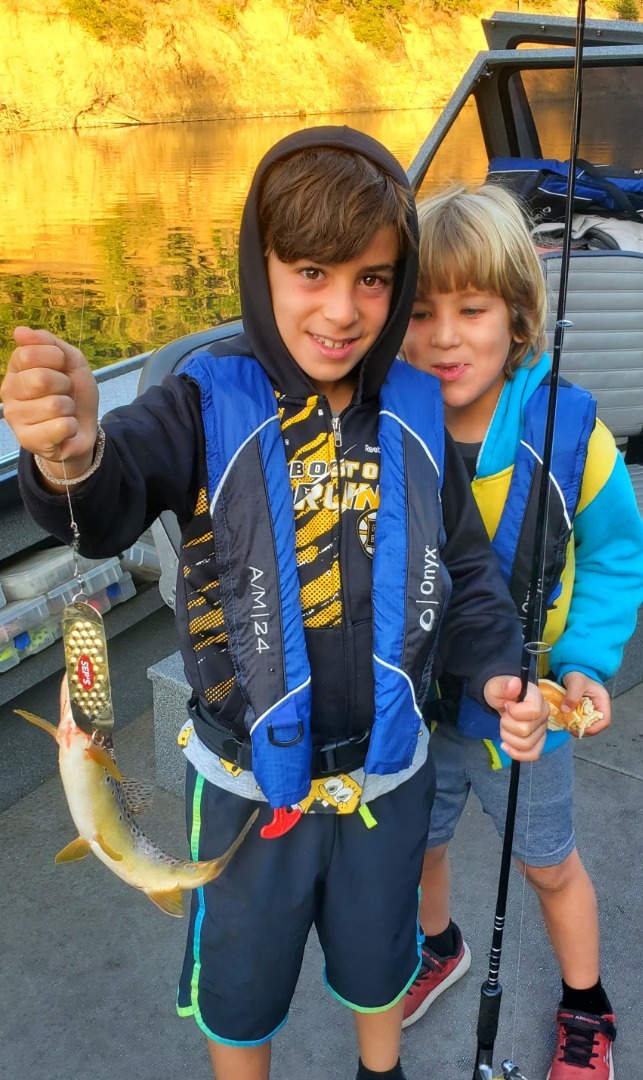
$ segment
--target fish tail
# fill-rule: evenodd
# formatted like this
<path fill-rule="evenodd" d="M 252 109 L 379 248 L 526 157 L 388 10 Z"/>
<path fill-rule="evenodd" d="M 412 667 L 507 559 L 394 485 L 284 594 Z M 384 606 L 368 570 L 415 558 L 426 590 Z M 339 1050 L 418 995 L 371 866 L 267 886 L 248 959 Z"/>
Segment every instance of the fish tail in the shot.
<path fill-rule="evenodd" d="M 45 719 L 38 716 L 28 711 L 20 709 L 15 709 L 14 712 L 30 723 L 40 728 L 48 733 L 58 742 L 58 735 L 57 728 L 51 723 Z"/>
<path fill-rule="evenodd" d="M 258 815 L 259 811 L 257 808 L 251 815 L 239 834 L 227 850 L 219 858 L 193 864 L 194 869 L 202 872 L 197 874 L 192 884 L 205 884 L 215 879 L 224 869 L 240 847 Z"/>

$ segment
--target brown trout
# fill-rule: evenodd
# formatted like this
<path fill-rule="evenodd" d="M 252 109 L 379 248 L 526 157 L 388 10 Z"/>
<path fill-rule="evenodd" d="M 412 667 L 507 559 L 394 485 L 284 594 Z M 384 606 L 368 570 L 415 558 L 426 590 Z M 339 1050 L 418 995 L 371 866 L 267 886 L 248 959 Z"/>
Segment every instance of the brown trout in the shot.
<path fill-rule="evenodd" d="M 55 856 L 57 864 L 81 860 L 91 851 L 112 871 L 125 882 L 142 891 L 163 911 L 176 917 L 183 914 L 182 890 L 197 888 L 215 879 L 222 871 L 240 846 L 259 813 L 254 812 L 230 847 L 219 857 L 210 861 L 194 862 L 173 858 L 162 851 L 138 826 L 134 817 L 150 802 L 149 787 L 125 780 L 120 773 L 111 754 L 77 726 L 72 715 L 66 676 L 61 687 L 59 727 L 24 710 L 15 710 L 20 716 L 51 734 L 59 745 L 59 768 L 69 810 L 80 835 Z"/>

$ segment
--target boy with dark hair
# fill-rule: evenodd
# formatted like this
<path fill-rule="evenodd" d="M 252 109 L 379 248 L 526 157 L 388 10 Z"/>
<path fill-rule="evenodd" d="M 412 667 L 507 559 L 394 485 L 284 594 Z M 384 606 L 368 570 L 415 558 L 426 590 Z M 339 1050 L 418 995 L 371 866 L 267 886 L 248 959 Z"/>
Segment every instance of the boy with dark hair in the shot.
<path fill-rule="evenodd" d="M 425 199 L 418 207 L 420 230 L 418 292 L 403 350 L 410 363 L 440 379 L 447 426 L 469 471 L 473 492 L 518 611 L 525 612 L 533 537 L 551 363 L 546 348 L 545 323 L 547 304 L 544 275 L 519 204 L 496 184 L 474 189 L 454 187 Z M 561 706 L 569 716 L 585 696 L 598 713 L 585 735 L 596 736 L 610 724 L 611 704 L 604 682 L 616 672 L 643 598 L 643 527 L 625 464 L 608 429 L 596 418 L 596 404 L 587 391 L 561 380 L 558 394 L 543 578 L 546 618 L 542 636 L 551 647 L 542 670 L 564 684 Z M 552 731 L 519 792 L 513 853 L 537 895 L 562 976 L 562 997 L 557 1016 L 557 1045 L 548 1080 L 613 1080 L 612 1045 L 615 1035 L 614 1013 L 599 976 L 599 927 L 595 890 L 576 848 L 573 815 L 573 754 L 571 737 L 564 731 Z M 422 877 L 421 924 L 426 934 L 421 972 L 406 997 L 404 1027 L 420 1019 L 438 996 L 467 972 L 471 957 L 458 926 L 451 920 L 448 846 L 472 788 L 501 833 L 505 819 L 510 770 L 490 717 L 481 711 L 446 662 L 438 699 L 429 709 L 438 722 L 431 740 L 437 772 L 437 790 Z"/>
<path fill-rule="evenodd" d="M 260 820 L 216 886 L 206 886 L 193 896 L 188 945 L 179 988 L 178 1011 L 193 1016 L 206 1035 L 217 1080 L 267 1080 L 271 1038 L 286 1020 L 310 927 L 315 924 L 325 956 L 327 985 L 354 1012 L 360 1055 L 358 1078 L 402 1078 L 399 1049 L 404 994 L 418 972 L 417 891 L 434 787 L 433 768 L 420 709 L 439 656 L 469 681 L 470 692 L 482 707 L 500 710 L 505 747 L 523 761 L 537 756 L 544 737 L 544 702 L 535 688 L 519 703 L 520 626 L 493 560 L 457 454 L 443 432 L 439 389 L 427 376 L 395 360 L 415 296 L 417 220 L 404 172 L 380 144 L 348 128 L 324 128 L 295 134 L 273 147 L 257 170 L 242 217 L 240 273 L 244 334 L 193 357 L 181 372 L 97 424 L 95 383 L 81 353 L 50 335 L 20 327 L 2 391 L 6 415 L 24 449 L 19 470 L 25 501 L 44 528 L 69 541 L 68 485 L 85 554 L 99 556 L 126 548 L 167 507 L 176 513 L 183 531 L 176 613 L 187 677 L 194 692 L 182 739 L 188 760 L 187 819 L 193 857 L 205 860 L 224 848 L 257 803 Z"/>

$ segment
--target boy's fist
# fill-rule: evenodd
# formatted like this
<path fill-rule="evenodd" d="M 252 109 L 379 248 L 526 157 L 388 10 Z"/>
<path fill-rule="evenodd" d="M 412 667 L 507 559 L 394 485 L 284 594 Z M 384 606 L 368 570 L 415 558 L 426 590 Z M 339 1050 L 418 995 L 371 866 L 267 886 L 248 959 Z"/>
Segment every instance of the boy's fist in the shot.
<path fill-rule="evenodd" d="M 68 480 L 80 475 L 92 464 L 98 421 L 98 389 L 89 365 L 79 350 L 44 330 L 32 330 L 26 327 L 17 327 L 14 332 L 16 347 L 10 358 L 0 393 L 4 406 L 4 415 L 21 446 L 28 451 L 52 463 L 51 473 L 63 478 L 61 460 L 65 460 L 65 470 Z"/>
<path fill-rule="evenodd" d="M 512 758 L 519 761 L 534 761 L 540 756 L 546 736 L 549 710 L 541 692 L 538 687 L 529 683 L 524 701 L 518 701 L 521 690 L 521 679 L 516 676 L 497 676 L 488 680 L 484 688 L 485 701 L 500 713 L 500 732 L 502 749 Z"/>

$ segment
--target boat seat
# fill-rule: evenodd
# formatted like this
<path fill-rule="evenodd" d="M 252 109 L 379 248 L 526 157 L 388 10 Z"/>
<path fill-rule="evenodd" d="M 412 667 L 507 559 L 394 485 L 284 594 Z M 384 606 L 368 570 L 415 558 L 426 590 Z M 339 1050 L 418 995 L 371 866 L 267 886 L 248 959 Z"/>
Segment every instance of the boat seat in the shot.
<path fill-rule="evenodd" d="M 589 390 L 597 400 L 599 416 L 609 429 L 624 452 L 640 510 L 643 516 L 643 369 L 643 254 L 618 251 L 571 252 L 568 281 L 566 316 L 574 326 L 565 330 L 560 370 L 561 375 Z M 559 286 L 561 258 L 559 253 L 547 253 L 542 257 L 550 298 L 547 328 L 550 352 L 552 348 Z"/>

